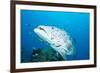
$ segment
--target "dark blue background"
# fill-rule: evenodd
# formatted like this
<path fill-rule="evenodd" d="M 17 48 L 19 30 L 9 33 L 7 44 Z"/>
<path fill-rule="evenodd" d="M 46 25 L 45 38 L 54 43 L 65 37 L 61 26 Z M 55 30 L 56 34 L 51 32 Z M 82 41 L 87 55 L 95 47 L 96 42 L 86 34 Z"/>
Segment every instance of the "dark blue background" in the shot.
<path fill-rule="evenodd" d="M 38 36 L 33 32 L 33 29 L 37 27 L 39 25 L 46 25 L 55 26 L 59 28 L 63 29 L 70 34 L 70 35 L 73 39 L 74 43 L 75 41 L 74 45 L 76 49 L 75 52 L 76 50 L 76 55 L 74 56 L 68 56 L 67 60 L 85 60 L 89 59 L 89 47 L 90 49 L 89 44 L 90 42 L 89 37 L 90 31 L 88 30 L 90 30 L 89 26 L 90 22 L 90 18 L 88 17 L 90 17 L 89 13 L 75 12 L 57 12 L 45 11 L 29 10 L 21 10 L 21 52 L 22 50 L 21 54 L 21 58 L 25 60 L 23 61 L 29 62 L 31 58 L 32 53 L 32 49 L 34 48 L 38 49 L 36 48 L 50 48 L 50 46 L 48 46 L 44 41 L 44 43 L 40 41 Z"/>

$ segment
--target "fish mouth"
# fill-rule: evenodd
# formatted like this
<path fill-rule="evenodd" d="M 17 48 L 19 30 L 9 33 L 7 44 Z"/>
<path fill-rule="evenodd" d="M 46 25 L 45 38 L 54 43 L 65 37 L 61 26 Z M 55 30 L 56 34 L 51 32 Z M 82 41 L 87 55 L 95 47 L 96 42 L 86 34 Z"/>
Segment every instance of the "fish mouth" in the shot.
<path fill-rule="evenodd" d="M 45 30 L 41 27 L 37 27 L 41 30 Z"/>
<path fill-rule="evenodd" d="M 44 30 L 44 26 L 39 26 L 33 30 L 35 33 L 40 33 L 38 32 L 47 33 L 45 29 Z"/>
<path fill-rule="evenodd" d="M 33 30 L 35 31 L 33 32 L 38 33 L 44 31 L 44 28 L 41 26 L 39 26 Z"/>

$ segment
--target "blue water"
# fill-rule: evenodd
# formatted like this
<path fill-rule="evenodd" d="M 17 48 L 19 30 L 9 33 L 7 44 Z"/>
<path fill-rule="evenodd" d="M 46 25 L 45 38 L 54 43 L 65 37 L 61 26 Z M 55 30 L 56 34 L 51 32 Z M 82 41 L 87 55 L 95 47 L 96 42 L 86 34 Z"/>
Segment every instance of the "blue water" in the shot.
<path fill-rule="evenodd" d="M 46 11 L 30 10 L 21 10 L 21 59 L 22 59 L 27 62 L 30 62 L 31 57 L 33 48 L 47 48 L 51 47 L 46 44 L 40 41 L 38 36 L 33 32 L 33 29 L 40 25 L 44 25 L 55 26 L 59 28 L 63 29 L 68 32 L 73 39 L 73 41 L 76 43 L 74 44 L 76 49 L 75 48 L 76 54 L 75 56 L 69 56 L 68 55 L 67 60 L 71 61 L 74 60 L 85 60 L 89 59 L 89 54 L 90 46 L 89 48 L 90 39 L 89 41 L 90 34 L 89 36 L 90 30 L 89 32 L 90 27 L 89 29 L 90 19 L 90 15 L 89 13 L 77 12 L 60 12 L 50 11 Z"/>

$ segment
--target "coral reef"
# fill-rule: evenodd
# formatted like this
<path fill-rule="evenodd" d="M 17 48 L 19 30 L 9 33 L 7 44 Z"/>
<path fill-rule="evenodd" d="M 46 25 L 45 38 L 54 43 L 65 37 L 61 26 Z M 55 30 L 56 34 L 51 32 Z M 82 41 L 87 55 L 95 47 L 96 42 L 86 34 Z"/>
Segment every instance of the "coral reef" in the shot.
<path fill-rule="evenodd" d="M 60 54 L 53 50 L 54 49 L 48 48 L 50 49 L 33 49 L 32 58 L 32 60 L 30 61 L 35 62 L 41 62 L 54 61 L 60 61 L 64 60 L 61 56 Z"/>

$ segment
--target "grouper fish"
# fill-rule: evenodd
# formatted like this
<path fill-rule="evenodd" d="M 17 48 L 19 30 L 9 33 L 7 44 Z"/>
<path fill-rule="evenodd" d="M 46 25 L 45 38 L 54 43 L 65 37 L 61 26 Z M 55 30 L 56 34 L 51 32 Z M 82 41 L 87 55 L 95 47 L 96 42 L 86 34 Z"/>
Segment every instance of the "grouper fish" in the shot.
<path fill-rule="evenodd" d="M 66 57 L 67 55 L 71 55 L 74 54 L 75 49 L 72 38 L 70 36 L 67 32 L 62 29 L 61 29 L 57 27 L 53 26 L 40 25 L 37 27 L 33 29 L 35 30 L 33 30 L 40 38 L 48 43 L 49 43 L 50 46 L 57 52 L 62 56 L 62 58 L 66 60 L 67 58 Z"/>

